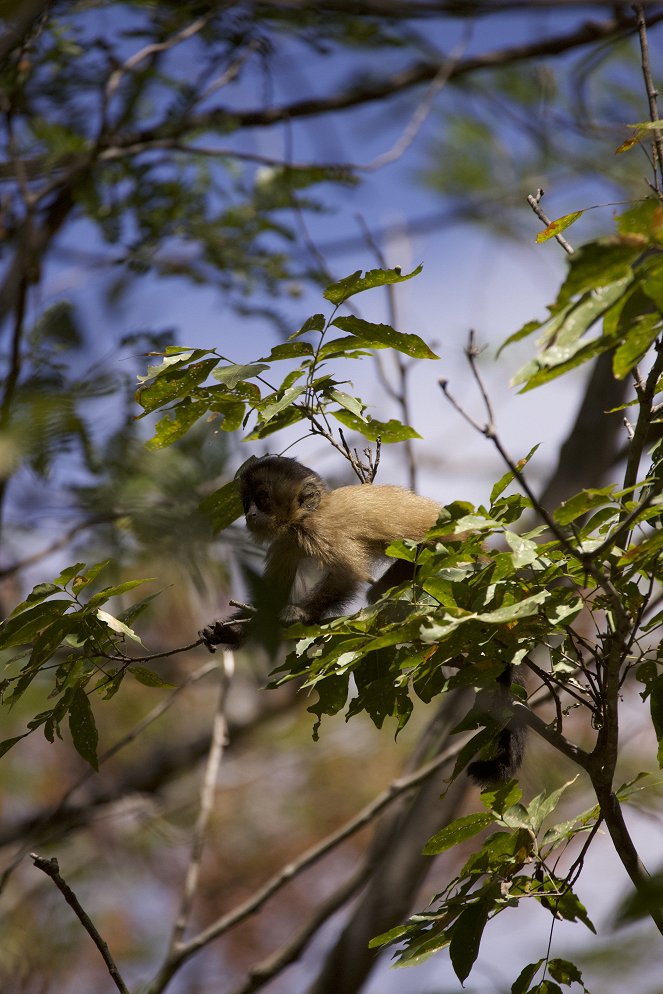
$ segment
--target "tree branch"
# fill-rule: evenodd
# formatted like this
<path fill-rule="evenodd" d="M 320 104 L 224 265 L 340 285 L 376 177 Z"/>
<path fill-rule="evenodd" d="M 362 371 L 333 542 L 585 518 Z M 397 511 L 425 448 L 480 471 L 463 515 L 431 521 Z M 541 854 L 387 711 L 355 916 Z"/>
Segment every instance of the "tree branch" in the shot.
<path fill-rule="evenodd" d="M 51 878 L 66 900 L 97 947 L 118 990 L 123 994 L 130 994 L 111 955 L 107 944 L 103 939 L 90 918 L 83 908 L 75 894 L 60 874 L 57 858 L 46 859 L 32 852 L 31 856 L 35 866 Z"/>

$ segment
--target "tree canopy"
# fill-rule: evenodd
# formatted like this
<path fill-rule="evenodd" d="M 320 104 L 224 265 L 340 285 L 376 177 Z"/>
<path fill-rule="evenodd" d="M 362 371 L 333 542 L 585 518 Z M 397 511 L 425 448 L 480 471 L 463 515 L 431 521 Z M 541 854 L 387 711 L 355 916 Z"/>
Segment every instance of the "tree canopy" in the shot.
<path fill-rule="evenodd" d="M 400 991 L 483 985 L 482 969 L 496 969 L 495 992 L 614 991 L 646 974 L 663 932 L 661 873 L 643 811 L 658 816 L 662 745 L 660 395 L 663 382 L 663 148 L 657 102 L 661 5 L 420 1 L 171 3 L 24 1 L 4 4 L 0 34 L 0 530 L 1 781 L 8 801 L 2 817 L 3 990 L 62 991 L 367 991 L 395 960 Z M 416 565 L 414 580 L 318 625 L 290 627 L 240 651 L 208 654 L 198 630 L 238 597 L 260 600 L 260 555 L 243 531 L 235 470 L 249 455 L 272 451 L 324 461 L 334 482 L 389 482 L 395 472 L 413 488 L 452 472 L 439 450 L 442 411 L 461 450 L 474 435 L 495 477 L 471 498 L 460 471 L 425 542 L 395 542 L 386 555 Z M 517 328 L 515 307 L 532 294 L 529 269 L 514 288 L 506 342 L 493 327 L 439 337 L 416 323 L 423 279 L 452 265 L 479 229 L 487 250 L 485 288 L 491 263 L 529 246 L 563 272 L 552 301 L 535 292 L 539 314 Z M 530 732 L 522 776 L 477 792 L 465 772 L 515 719 Z M 553 460 L 528 443 L 522 413 L 506 432 L 491 390 L 496 377 L 538 400 L 544 444 L 560 446 Z M 522 673 L 502 714 L 492 708 L 495 683 L 516 665 Z M 611 947 L 619 958 L 606 977 L 592 956 Z M 610 860 L 616 888 L 603 896 L 601 859 Z M 450 353 L 464 356 L 463 373 L 450 376 Z"/>

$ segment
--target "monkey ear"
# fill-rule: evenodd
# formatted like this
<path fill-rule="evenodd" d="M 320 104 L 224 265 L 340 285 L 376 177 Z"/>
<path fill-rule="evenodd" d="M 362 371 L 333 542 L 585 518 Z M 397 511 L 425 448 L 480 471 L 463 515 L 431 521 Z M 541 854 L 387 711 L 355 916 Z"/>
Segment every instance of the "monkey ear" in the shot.
<path fill-rule="evenodd" d="M 260 461 L 260 457 L 256 457 L 255 455 L 251 455 L 245 462 L 240 465 L 234 477 L 234 481 L 240 482 L 242 478 L 254 465 L 256 463 Z"/>
<path fill-rule="evenodd" d="M 322 495 L 322 490 L 316 481 L 309 480 L 304 482 L 298 496 L 299 505 L 310 511 L 316 510 L 320 503 Z"/>

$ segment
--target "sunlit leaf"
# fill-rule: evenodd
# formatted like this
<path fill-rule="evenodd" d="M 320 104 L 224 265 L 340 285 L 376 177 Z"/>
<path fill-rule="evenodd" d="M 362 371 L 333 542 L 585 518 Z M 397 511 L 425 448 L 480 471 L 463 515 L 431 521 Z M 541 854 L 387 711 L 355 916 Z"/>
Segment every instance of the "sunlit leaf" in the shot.
<path fill-rule="evenodd" d="M 404 275 L 399 267 L 392 269 L 377 269 L 369 271 L 363 276 L 360 269 L 349 276 L 335 283 L 328 286 L 324 292 L 324 297 L 336 305 L 340 304 L 355 294 L 378 286 L 393 285 L 410 279 L 420 273 L 423 267 L 419 265 L 416 269 Z"/>
<path fill-rule="evenodd" d="M 580 210 L 560 217 L 552 221 L 541 231 L 536 235 L 536 243 L 542 243 L 554 237 L 571 226 L 584 214 L 584 210 Z"/>
<path fill-rule="evenodd" d="M 340 329 L 358 338 L 363 346 L 369 348 L 392 348 L 413 358 L 435 359 L 439 358 L 418 335 L 398 332 L 389 325 L 372 323 L 352 315 L 337 318 L 331 323 Z"/>

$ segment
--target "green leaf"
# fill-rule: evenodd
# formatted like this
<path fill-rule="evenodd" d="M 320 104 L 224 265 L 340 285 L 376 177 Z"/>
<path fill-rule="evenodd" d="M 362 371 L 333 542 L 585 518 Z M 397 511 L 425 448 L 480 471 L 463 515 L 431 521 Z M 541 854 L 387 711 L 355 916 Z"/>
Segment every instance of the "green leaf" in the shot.
<path fill-rule="evenodd" d="M 651 717 L 658 744 L 657 758 L 660 769 L 663 769 L 663 674 L 655 677 L 652 681 L 647 684 L 648 696 L 649 696 Z"/>
<path fill-rule="evenodd" d="M 244 402 L 233 397 L 226 397 L 220 396 L 211 392 L 216 388 L 211 388 L 207 395 L 207 402 L 210 412 L 221 415 L 220 420 L 209 418 L 214 421 L 215 427 L 219 427 L 226 432 L 232 432 L 236 431 L 241 427 L 245 414 L 245 406 Z"/>
<path fill-rule="evenodd" d="M 123 622 L 107 612 L 98 608 L 96 615 L 98 619 L 116 633 L 124 636 L 142 645 L 142 641 L 138 635 L 129 627 Z"/>
<path fill-rule="evenodd" d="M 337 282 L 328 286 L 324 292 L 324 297 L 336 306 L 358 293 L 379 286 L 392 285 L 406 281 L 419 274 L 423 268 L 420 264 L 416 269 L 404 276 L 399 267 L 391 269 L 377 269 L 369 271 L 363 276 L 360 270 Z"/>
<path fill-rule="evenodd" d="M 110 564 L 111 560 L 108 559 L 87 567 L 83 564 L 78 564 L 78 570 L 75 566 L 65 572 L 69 573 L 72 569 L 75 571 L 71 579 L 73 592 L 77 594 L 95 580 L 100 573 Z M 85 572 L 80 572 L 81 567 Z"/>
<path fill-rule="evenodd" d="M 49 600 L 24 610 L 18 614 L 9 618 L 0 625 L 0 648 L 6 648 L 28 644 L 38 637 L 39 633 L 50 626 L 56 619 L 60 617 L 71 607 L 72 603 L 69 599 Z"/>
<path fill-rule="evenodd" d="M 355 316 L 351 315 L 337 318 L 331 323 L 339 329 L 359 338 L 363 347 L 380 349 L 387 347 L 397 350 L 413 358 L 438 359 L 438 357 L 419 336 L 412 334 L 400 333 L 388 325 L 369 322 Z"/>
<path fill-rule="evenodd" d="M 642 246 L 613 238 L 606 238 L 589 243 L 576 251 L 570 261 L 568 275 L 561 288 L 555 306 L 556 310 L 568 303 L 573 298 L 597 288 L 625 279 L 629 280 L 632 274 L 631 266 L 642 253 Z"/>
<path fill-rule="evenodd" d="M 137 665 L 131 665 L 129 670 L 138 682 L 146 686 L 154 688 L 173 688 L 175 685 L 164 680 L 160 675 L 145 667 Z"/>
<path fill-rule="evenodd" d="M 544 959 L 540 959 L 536 963 L 532 963 L 525 966 L 514 983 L 511 988 L 511 994 L 527 994 L 531 983 L 534 977 L 544 962 Z"/>
<path fill-rule="evenodd" d="M 153 451 L 166 447 L 184 436 L 197 421 L 207 413 L 209 405 L 203 400 L 193 401 L 188 396 L 156 423 L 154 436 L 146 442 L 146 447 Z"/>
<path fill-rule="evenodd" d="M 361 400 L 338 390 L 329 390 L 329 397 L 350 413 L 363 420 L 362 414 L 365 407 Z"/>
<path fill-rule="evenodd" d="M 69 706 L 69 727 L 74 746 L 79 753 L 95 770 L 99 769 L 97 754 L 98 734 L 94 717 L 90 703 L 83 687 L 79 685 L 73 692 Z"/>
<path fill-rule="evenodd" d="M 461 913 L 451 929 L 452 936 L 449 949 L 451 962 L 457 977 L 462 984 L 469 975 L 478 955 L 480 944 L 484 929 L 488 919 L 489 905 L 485 902 L 477 902 L 466 907 Z"/>
<path fill-rule="evenodd" d="M 298 358 L 304 356 L 310 356 L 314 355 L 314 350 L 312 345 L 308 342 L 293 341 L 277 345 L 273 347 L 269 355 L 259 361 L 269 363 L 286 359 Z"/>
<path fill-rule="evenodd" d="M 260 420 L 262 424 L 266 424 L 276 416 L 287 408 L 293 405 L 294 401 L 303 393 L 305 388 L 302 386 L 294 386 L 285 390 L 281 396 L 278 394 L 272 394 L 270 398 L 255 406 L 260 413 Z"/>
<path fill-rule="evenodd" d="M 584 490 L 565 501 L 553 513 L 554 520 L 561 525 L 567 525 L 589 512 L 605 505 L 613 499 L 614 483 L 602 489 L 591 488 Z"/>
<path fill-rule="evenodd" d="M 217 533 L 227 527 L 243 514 L 243 509 L 236 482 L 233 480 L 204 498 L 199 505 L 199 511 L 211 518 L 213 531 Z"/>
<path fill-rule="evenodd" d="M 623 379 L 633 368 L 647 352 L 652 344 L 661 332 L 661 315 L 656 313 L 640 315 L 631 325 L 625 339 L 615 352 L 613 359 L 613 371 L 616 379 Z"/>
<path fill-rule="evenodd" d="M 369 440 L 374 442 L 379 439 L 386 444 L 399 442 L 408 439 L 422 437 L 412 428 L 394 419 L 387 422 L 381 422 L 369 417 L 364 420 L 346 410 L 342 409 L 329 412 L 334 418 L 349 428 L 356 431 Z"/>
<path fill-rule="evenodd" d="M 234 364 L 217 367 L 212 373 L 213 378 L 225 385 L 230 389 L 234 389 L 238 383 L 255 377 L 265 370 L 270 368 L 268 364 L 259 362 L 245 365 Z"/>
<path fill-rule="evenodd" d="M 0 759 L 16 744 L 28 735 L 29 735 L 29 731 L 20 735 L 0 741 Z"/>
<path fill-rule="evenodd" d="M 86 564 L 81 562 L 80 562 L 63 569 L 59 576 L 54 581 L 55 584 L 63 587 L 77 576 L 80 572 L 86 568 Z M 104 562 L 108 563 L 109 559 Z"/>
<path fill-rule="evenodd" d="M 318 682 L 315 688 L 318 694 L 318 701 L 308 707 L 306 711 L 317 716 L 312 732 L 314 741 L 319 739 L 319 728 L 324 714 L 335 715 L 344 707 L 348 697 L 348 674 L 342 674 L 338 676 L 331 676 Z"/>
<path fill-rule="evenodd" d="M 314 314 L 305 321 L 301 328 L 290 336 L 288 340 L 292 340 L 312 331 L 320 332 L 324 331 L 326 324 L 326 320 L 323 314 Z"/>
<path fill-rule="evenodd" d="M 150 413 L 179 398 L 189 395 L 196 387 L 207 379 L 209 375 L 219 362 L 219 358 L 213 358 L 194 363 L 189 366 L 182 368 L 169 369 L 156 378 L 151 384 L 139 388 L 136 392 L 136 399 L 146 413 Z"/>
<path fill-rule="evenodd" d="M 494 816 L 488 812 L 479 812 L 457 819 L 434 835 L 426 844 L 423 850 L 423 855 L 437 855 L 465 840 L 472 837 L 480 832 L 489 825 L 494 823 Z"/>
<path fill-rule="evenodd" d="M 584 213 L 584 209 L 560 217 L 548 223 L 547 227 L 537 234 L 536 239 L 536 243 L 542 243 L 556 236 L 576 222 Z"/>
<path fill-rule="evenodd" d="M 531 825 L 534 831 L 538 833 L 544 820 L 556 809 L 563 793 L 576 782 L 577 777 L 566 782 L 559 788 L 553 791 L 548 795 L 544 792 L 536 796 L 527 806 L 527 810 Z"/>
<path fill-rule="evenodd" d="M 504 537 L 507 543 L 512 550 L 514 568 L 519 569 L 534 562 L 539 557 L 539 549 L 536 543 L 505 528 Z"/>
<path fill-rule="evenodd" d="M 91 607 L 103 603 L 112 597 L 120 595 L 141 585 L 148 582 L 154 582 L 156 578 L 151 578 L 137 579 L 126 581 L 122 583 L 105 588 L 91 596 L 86 607 Z"/>
<path fill-rule="evenodd" d="M 516 474 L 509 469 L 491 489 L 490 501 L 491 507 L 498 498 L 513 481 Z M 530 449 L 528 454 L 517 462 L 516 466 L 519 472 L 523 470 L 539 447 L 539 442 Z"/>
<path fill-rule="evenodd" d="M 633 279 L 633 273 L 606 286 L 599 287 L 585 294 L 579 302 L 570 304 L 560 313 L 554 316 L 544 328 L 545 333 L 542 342 L 542 348 L 534 359 L 521 368 L 512 379 L 512 385 L 523 385 L 520 392 L 526 392 L 548 382 L 577 367 L 612 347 L 615 343 L 609 336 L 601 335 L 592 339 L 584 338 L 585 333 L 627 290 Z"/>
<path fill-rule="evenodd" d="M 575 964 L 567 960 L 559 958 L 554 958 L 549 961 L 548 966 L 548 971 L 553 979 L 567 986 L 571 986 L 574 982 L 584 987 L 581 972 Z"/>

